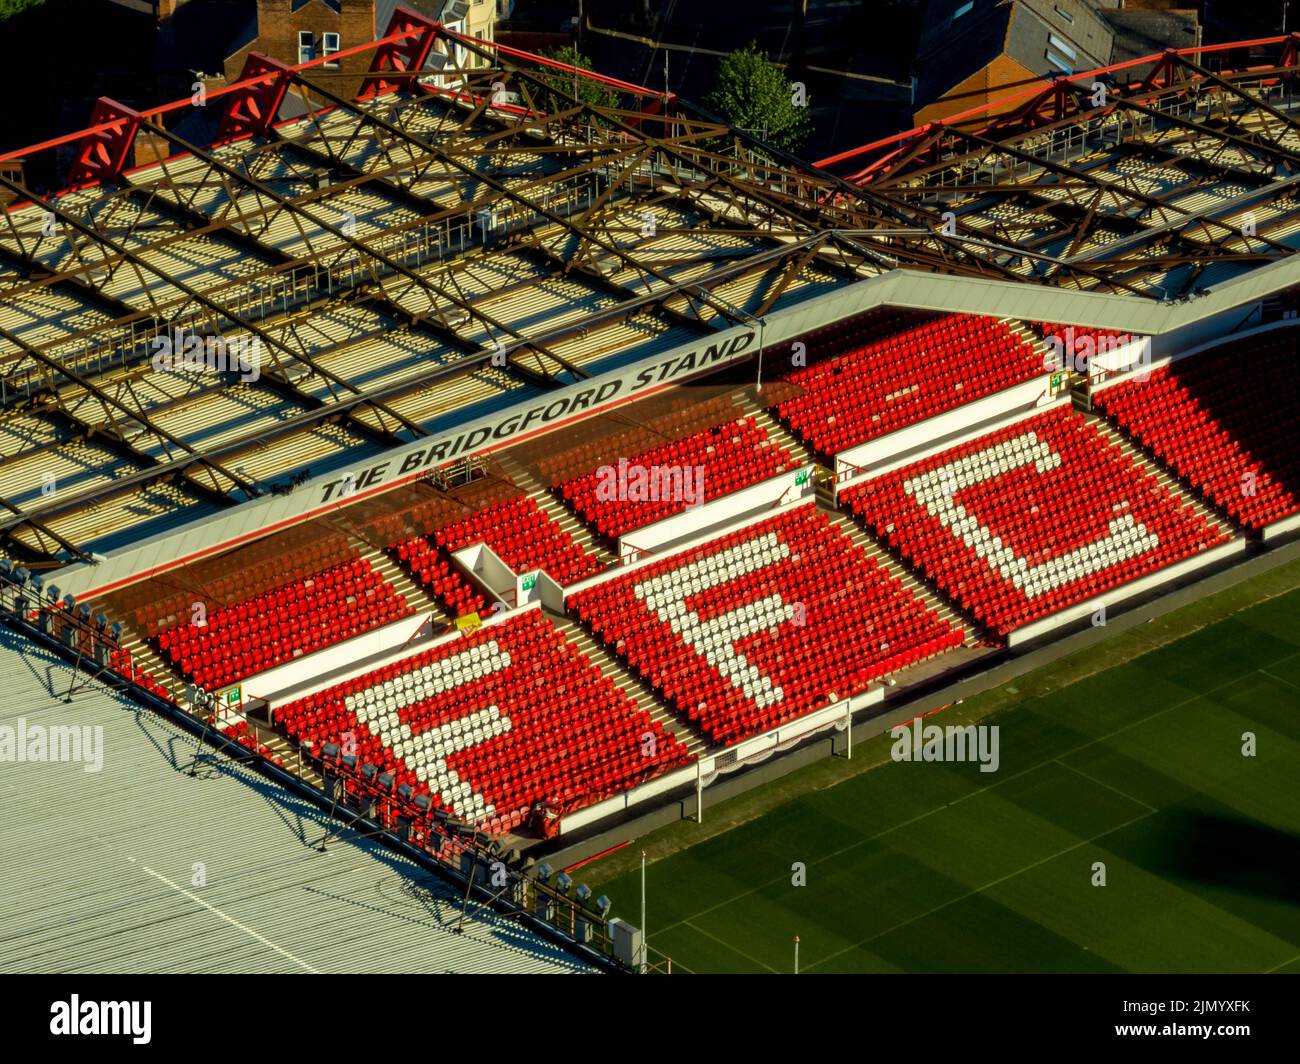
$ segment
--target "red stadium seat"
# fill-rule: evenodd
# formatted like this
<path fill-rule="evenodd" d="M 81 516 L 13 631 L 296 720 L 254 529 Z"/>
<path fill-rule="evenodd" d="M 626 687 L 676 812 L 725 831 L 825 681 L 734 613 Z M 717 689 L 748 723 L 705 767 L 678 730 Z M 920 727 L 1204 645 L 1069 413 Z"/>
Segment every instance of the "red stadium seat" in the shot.
<path fill-rule="evenodd" d="M 1288 329 L 1260 335 L 1188 357 L 1153 371 L 1147 381 L 1133 379 L 1095 392 L 1094 403 L 1105 414 L 1244 528 L 1255 531 L 1300 511 L 1300 448 L 1296 446 L 1295 412 L 1300 402 L 1300 371 L 1296 358 L 1298 330 Z"/>
<path fill-rule="evenodd" d="M 831 455 L 1045 373 L 1044 359 L 1005 324 L 988 317 L 949 315 L 904 328 L 892 320 L 874 322 L 857 332 L 833 331 L 830 349 L 834 353 L 784 375 L 786 380 L 801 387 L 800 394 L 776 404 L 776 415 L 824 455 Z"/>
<path fill-rule="evenodd" d="M 529 496 L 518 496 L 441 527 L 426 537 L 417 537 L 391 547 L 389 553 L 445 603 L 454 616 L 485 610 L 488 600 L 460 575 L 450 556 L 453 551 L 483 541 L 516 572 L 541 568 L 562 584 L 571 583 L 600 571 L 604 565 L 567 534 Z"/>
<path fill-rule="evenodd" d="M 689 478 L 698 470 L 703 497 L 691 502 L 709 501 L 797 466 L 798 462 L 783 448 L 770 439 L 753 417 L 735 419 L 628 457 L 627 467 L 676 469 Z M 560 485 L 556 493 L 596 531 L 613 542 L 625 533 L 687 509 L 688 502 L 680 492 L 652 499 L 608 498 L 607 493 L 611 473 L 617 469 L 617 462 L 612 462 Z M 693 482 L 684 484 L 689 493 Z"/>
<path fill-rule="evenodd" d="M 274 722 L 293 742 L 355 744 L 356 755 L 431 797 L 434 806 L 493 833 L 512 831 L 524 822 L 539 802 L 567 812 L 621 792 L 690 760 L 687 750 L 604 675 L 537 610 L 532 610 L 274 709 Z"/>
<path fill-rule="evenodd" d="M 1161 485 L 1098 432 L 1081 413 L 1059 407 L 845 490 L 840 497 L 874 531 L 954 600 L 1001 638 L 1030 622 L 1224 542 L 1225 535 Z"/>
<path fill-rule="evenodd" d="M 414 612 L 401 595 L 364 559 L 356 559 L 207 614 L 205 624 L 186 623 L 160 631 L 153 640 L 160 654 L 186 678 L 206 689 L 216 689 Z"/>
<path fill-rule="evenodd" d="M 661 692 L 672 706 L 716 743 L 731 743 L 862 691 L 874 679 L 961 644 L 963 633 L 936 615 L 832 525 L 828 517 L 810 503 L 577 593 L 568 602 L 599 638 Z"/>

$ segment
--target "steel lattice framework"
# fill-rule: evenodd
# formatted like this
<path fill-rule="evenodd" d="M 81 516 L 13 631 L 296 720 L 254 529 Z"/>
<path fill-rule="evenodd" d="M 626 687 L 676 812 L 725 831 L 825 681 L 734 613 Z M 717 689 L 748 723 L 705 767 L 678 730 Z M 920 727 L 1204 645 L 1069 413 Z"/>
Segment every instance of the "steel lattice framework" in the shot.
<path fill-rule="evenodd" d="M 1189 289 L 1216 264 L 1244 267 L 1289 255 L 1300 139 L 1292 113 L 1298 38 L 1274 41 L 1275 60 L 1235 73 L 1210 73 L 1188 56 L 1169 54 L 1142 84 L 1117 87 L 1101 108 L 1077 82 L 1058 82 L 981 132 L 935 126 L 853 154 L 812 168 L 679 99 L 454 33 L 400 8 L 383 39 L 345 54 L 369 54 L 369 74 L 340 76 L 317 61 L 293 67 L 254 54 L 238 83 L 204 98 L 141 112 L 101 99 L 89 129 L 20 154 L 65 156 L 67 189 L 44 192 L 0 171 L 0 188 L 12 204 L 0 217 L 0 529 L 5 551 L 39 568 L 88 557 L 93 544 L 171 515 L 224 507 L 280 486 L 276 480 L 360 447 L 384 448 L 428 435 L 432 423 L 511 391 L 542 392 L 588 377 L 592 365 L 652 338 L 692 337 L 763 316 L 808 285 L 839 286 L 895 268 L 1160 296 L 1158 279 Z M 158 373 L 158 343 L 183 336 L 256 342 L 262 357 L 258 375 Z M 1187 180 L 1165 191 L 1122 161 L 1165 167 Z M 1187 205 L 1187 196 L 1228 187 L 1236 192 L 1217 206 Z M 1253 208 L 1264 220 L 1243 237 L 1239 215 Z"/>
<path fill-rule="evenodd" d="M 86 132 L 44 147 L 72 152 L 68 191 L 45 195 L 4 174 L 0 186 L 17 203 L 0 218 L 0 308 L 29 308 L 57 328 L 18 328 L 0 314 L 0 415 L 21 426 L 22 445 L 4 456 L 7 466 L 87 441 L 121 461 L 109 478 L 45 493 L 5 483 L 0 531 L 9 550 L 38 565 L 80 557 L 101 529 L 87 516 L 111 501 L 166 490 L 173 507 L 197 500 L 220 506 L 258 494 L 264 481 L 303 463 L 294 449 L 256 477 L 240 464 L 254 451 L 327 429 L 349 442 L 390 445 L 426 434 L 428 420 L 410 400 L 469 377 L 546 390 L 588 375 L 563 346 L 581 337 L 634 322 L 704 334 L 744 317 L 761 317 L 801 281 L 846 282 L 896 266 L 1008 278 L 1009 272 L 882 199 L 778 154 L 673 98 L 465 38 L 399 9 L 355 95 L 316 63 L 291 68 L 263 56 L 252 56 L 240 82 L 202 102 L 222 109 L 217 138 L 202 147 L 185 136 L 186 103 L 140 114 L 105 98 Z M 159 382 L 149 354 L 179 327 L 187 336 L 256 338 L 265 359 L 253 389 L 280 402 L 272 423 L 218 433 L 180 414 L 232 382 L 220 379 Z M 347 366 L 347 351 L 371 343 L 377 328 L 442 354 L 377 385 Z M 483 270 L 491 271 L 491 290 L 527 306 L 531 290 L 563 283 L 592 305 L 536 325 L 486 307 Z M 676 222 L 662 251 L 640 229 L 655 214 Z M 313 323 L 344 313 L 363 323 L 322 338 Z M 310 111 L 294 121 L 277 118 L 287 99 L 305 101 Z M 143 144 L 160 159 L 134 170 L 127 165 Z M 425 62 L 435 51 L 445 59 L 435 76 Z M 593 82 L 603 96 L 597 103 L 581 98 Z"/>
<path fill-rule="evenodd" d="M 1266 40 L 1167 53 L 1055 81 L 1047 87 L 822 161 L 821 166 L 907 209 L 952 211 L 957 242 L 970 249 L 1019 248 L 998 260 L 1028 280 L 1105 292 L 1121 292 L 1168 300 L 1184 298 L 1208 281 L 1296 254 L 1300 171 L 1300 34 Z M 1214 73 L 1203 64 L 1210 57 L 1239 67 Z M 1123 80 L 1134 67 L 1151 69 L 1140 81 Z"/>

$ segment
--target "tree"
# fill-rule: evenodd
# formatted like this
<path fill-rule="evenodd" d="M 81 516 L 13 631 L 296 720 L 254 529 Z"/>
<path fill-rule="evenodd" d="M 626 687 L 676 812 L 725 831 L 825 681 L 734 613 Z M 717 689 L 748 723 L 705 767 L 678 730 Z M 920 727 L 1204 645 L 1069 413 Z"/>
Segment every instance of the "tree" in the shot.
<path fill-rule="evenodd" d="M 42 4 L 45 0 L 0 0 L 0 23 L 28 9 Z"/>
<path fill-rule="evenodd" d="M 539 78 L 555 90 L 567 94 L 593 106 L 611 108 L 618 106 L 618 95 L 616 91 L 598 81 L 568 72 L 547 68 L 538 68 L 537 73 Z M 585 71 L 594 71 L 592 61 L 571 45 L 567 45 L 540 52 L 545 57 Z"/>
<path fill-rule="evenodd" d="M 781 149 L 792 150 L 799 147 L 812 131 L 802 87 L 793 85 L 781 68 L 751 41 L 742 49 L 724 58 L 720 63 L 713 88 L 705 98 L 705 105 L 732 125 L 756 136 Z"/>

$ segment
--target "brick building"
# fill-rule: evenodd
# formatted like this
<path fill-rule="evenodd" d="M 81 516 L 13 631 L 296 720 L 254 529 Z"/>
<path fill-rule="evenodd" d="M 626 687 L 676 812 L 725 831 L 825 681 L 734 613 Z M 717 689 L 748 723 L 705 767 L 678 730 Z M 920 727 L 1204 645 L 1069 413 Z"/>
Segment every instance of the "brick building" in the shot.
<path fill-rule="evenodd" d="M 242 29 L 225 61 L 224 74 L 229 82 L 237 78 L 248 55 L 253 52 L 263 53 L 288 63 L 297 63 L 329 56 L 374 39 L 376 35 L 376 0 L 257 0 L 253 17 Z M 369 56 L 358 56 L 325 63 L 324 68 L 363 73 L 369 62 Z"/>
<path fill-rule="evenodd" d="M 381 37 L 397 5 L 397 0 L 256 0 L 256 10 L 239 32 L 224 63 L 224 75 L 228 82 L 237 78 L 249 53 L 259 52 L 292 64 L 334 55 Z M 401 4 L 453 29 L 482 40 L 492 41 L 497 14 L 497 0 L 407 0 Z M 360 74 L 368 68 L 371 57 L 364 54 L 323 64 L 323 69 Z M 357 84 L 343 76 L 340 91 L 346 93 L 349 85 Z"/>
<path fill-rule="evenodd" d="M 915 68 L 914 120 L 917 126 L 977 108 L 1054 77 L 1103 67 L 1173 48 L 1197 47 L 1201 41 L 1198 11 L 1173 0 L 928 0 Z M 1127 76 L 1141 76 L 1141 70 L 1132 70 Z"/>

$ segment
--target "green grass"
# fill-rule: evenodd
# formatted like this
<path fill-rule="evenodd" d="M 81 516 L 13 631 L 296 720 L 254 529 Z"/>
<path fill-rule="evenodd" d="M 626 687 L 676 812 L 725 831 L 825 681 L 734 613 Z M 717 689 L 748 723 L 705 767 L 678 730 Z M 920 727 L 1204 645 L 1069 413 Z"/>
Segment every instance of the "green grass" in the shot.
<path fill-rule="evenodd" d="M 887 736 L 855 749 L 852 766 L 842 760 L 792 776 L 780 805 L 756 812 L 752 795 L 705 812 L 705 825 L 678 824 L 642 842 L 654 857 L 648 875 L 650 945 L 695 972 L 790 972 L 798 934 L 802 972 L 968 971 L 1300 972 L 1300 590 L 1243 609 L 1236 590 L 1216 607 L 1227 616 L 1111 668 L 1060 684 L 1071 663 L 1029 677 L 932 719 L 938 724 L 976 717 L 1000 727 L 1001 769 L 982 774 L 974 764 L 892 763 Z M 614 901 L 614 914 L 640 922 L 637 846 L 576 873 Z M 1162 623 L 1195 629 L 1196 618 L 1214 618 L 1213 602 Z M 1242 756 L 1242 734 L 1257 736 L 1257 757 Z M 806 865 L 806 886 L 792 885 L 793 863 Z M 1106 885 L 1092 885 L 1094 862 L 1105 864 Z"/>

